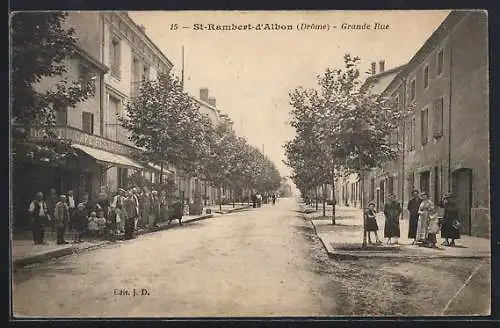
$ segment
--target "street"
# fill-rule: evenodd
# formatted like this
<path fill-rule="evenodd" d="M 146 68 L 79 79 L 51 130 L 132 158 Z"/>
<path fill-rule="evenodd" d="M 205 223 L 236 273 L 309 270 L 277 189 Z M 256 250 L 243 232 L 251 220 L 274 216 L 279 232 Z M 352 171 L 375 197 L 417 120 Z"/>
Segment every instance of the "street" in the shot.
<path fill-rule="evenodd" d="M 329 259 L 309 223 L 301 218 L 295 199 L 281 199 L 275 206 L 270 205 L 192 223 L 164 231 L 141 236 L 131 241 L 121 242 L 95 250 L 55 260 L 16 272 L 13 281 L 13 307 L 15 316 L 175 317 L 198 316 L 309 316 L 352 315 L 441 315 L 445 307 L 448 315 L 489 313 L 489 262 L 483 263 L 470 283 L 454 296 L 481 261 L 472 259 L 420 259 L 414 260 L 368 259 L 356 261 L 336 261 Z"/>

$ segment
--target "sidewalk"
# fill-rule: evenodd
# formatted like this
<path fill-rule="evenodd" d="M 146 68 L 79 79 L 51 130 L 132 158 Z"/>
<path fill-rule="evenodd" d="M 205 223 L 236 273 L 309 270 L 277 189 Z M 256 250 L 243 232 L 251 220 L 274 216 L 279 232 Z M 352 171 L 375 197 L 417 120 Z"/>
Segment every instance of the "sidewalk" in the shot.
<path fill-rule="evenodd" d="M 400 227 L 401 237 L 398 245 L 386 245 L 385 243 L 379 246 L 369 244 L 366 249 L 362 249 L 363 233 L 363 215 L 360 209 L 340 207 L 336 209 L 336 225 L 332 225 L 331 218 L 331 210 L 328 218 L 317 219 L 313 218 L 311 220 L 316 233 L 322 242 L 330 257 L 353 259 L 371 257 L 398 258 L 486 258 L 491 257 L 491 243 L 490 239 L 481 238 L 462 235 L 460 239 L 456 241 L 457 247 L 447 247 L 441 246 L 442 240 L 438 234 L 438 248 L 435 249 L 411 245 L 412 241 L 407 238 L 408 230 L 408 220 L 400 220 Z M 381 240 L 385 242 L 383 238 L 384 225 L 385 219 L 382 213 L 377 214 L 377 221 L 379 229 L 378 233 Z M 321 211 L 317 211 L 316 216 L 322 215 Z"/>
<path fill-rule="evenodd" d="M 18 268 L 29 265 L 34 263 L 41 262 L 54 258 L 69 255 L 83 251 L 92 249 L 103 246 L 112 242 L 106 240 L 85 238 L 84 242 L 76 244 L 71 243 L 64 245 L 57 245 L 55 233 L 51 232 L 49 227 L 46 232 L 45 245 L 34 245 L 29 231 L 16 238 L 12 242 L 12 259 L 14 268 Z M 161 231 L 179 225 L 177 220 L 173 220 L 170 224 L 163 222 L 159 224 L 159 228 L 153 231 L 145 229 L 139 229 L 136 233 L 137 236 L 152 232 Z M 205 214 L 200 216 L 193 215 L 187 216 L 183 216 L 182 223 L 184 224 L 214 217 L 214 214 Z M 69 233 L 66 237 L 67 241 L 71 242 L 73 234 Z"/>
<path fill-rule="evenodd" d="M 47 228 L 45 240 L 48 244 L 44 245 L 34 245 L 31 238 L 31 232 L 27 232 L 18 238 L 14 238 L 12 244 L 12 253 L 13 267 L 18 268 L 29 265 L 34 263 L 41 262 L 54 258 L 69 255 L 83 251 L 90 250 L 111 243 L 110 241 L 101 239 L 93 239 L 85 238 L 84 242 L 77 244 L 57 245 L 55 232 L 52 232 Z M 214 205 L 205 207 L 202 215 L 184 215 L 182 221 L 183 224 L 211 218 L 218 215 L 230 213 L 249 208 L 251 205 L 236 203 L 234 209 L 232 205 L 222 205 L 222 213 L 219 212 L 219 206 Z M 180 225 L 176 219 L 170 222 L 172 223 L 164 222 L 160 223 L 158 228 L 153 231 L 146 229 L 139 229 L 135 232 L 137 236 L 149 233 L 165 230 Z M 72 241 L 73 234 L 68 233 L 66 237 L 67 241 Z M 212 214 L 206 214 L 206 208 L 212 209 Z M 117 239 L 120 240 L 120 235 Z"/>

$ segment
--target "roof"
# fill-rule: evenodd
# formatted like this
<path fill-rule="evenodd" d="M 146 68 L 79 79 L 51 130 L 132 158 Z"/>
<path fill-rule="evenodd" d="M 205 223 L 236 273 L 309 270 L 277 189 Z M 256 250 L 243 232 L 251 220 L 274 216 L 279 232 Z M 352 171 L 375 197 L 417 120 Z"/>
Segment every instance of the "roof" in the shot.
<path fill-rule="evenodd" d="M 426 55 L 433 49 L 438 45 L 451 33 L 453 29 L 470 11 L 464 11 L 454 10 L 447 16 L 439 26 L 431 35 L 425 42 L 422 46 L 391 82 L 384 90 L 385 91 L 395 84 L 397 80 L 402 79 L 418 65 L 423 61 Z"/>
<path fill-rule="evenodd" d="M 129 21 L 135 28 L 137 32 L 144 36 L 149 44 L 157 51 L 159 52 L 161 58 L 169 64 L 170 64 L 170 70 L 174 65 L 158 47 L 151 39 L 130 16 L 127 12 L 123 12 L 119 11 L 121 12 L 116 12 L 119 16 L 123 17 Z"/>
<path fill-rule="evenodd" d="M 130 168 L 135 169 L 143 169 L 144 167 L 135 161 L 129 158 L 122 155 L 112 153 L 102 150 L 86 146 L 79 144 L 72 144 L 71 146 L 84 152 L 99 162 L 112 165 L 113 166 L 117 166 Z"/>
<path fill-rule="evenodd" d="M 402 65 L 397 67 L 396 67 L 386 71 L 373 75 L 369 77 L 365 80 L 365 84 L 370 84 L 370 91 L 374 94 L 380 94 L 384 92 L 401 70 L 406 66 Z"/>

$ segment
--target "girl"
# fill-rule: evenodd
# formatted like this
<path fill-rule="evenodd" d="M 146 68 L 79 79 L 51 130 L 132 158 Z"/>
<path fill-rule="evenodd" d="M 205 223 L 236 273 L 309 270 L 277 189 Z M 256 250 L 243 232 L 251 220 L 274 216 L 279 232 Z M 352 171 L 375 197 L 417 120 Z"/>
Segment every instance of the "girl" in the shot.
<path fill-rule="evenodd" d="M 373 232 L 375 236 L 377 245 L 383 243 L 379 240 L 378 233 L 378 225 L 375 216 L 376 216 L 375 209 L 375 204 L 371 201 L 368 206 L 370 207 L 365 211 L 366 229 L 366 230 L 368 234 L 368 240 L 370 244 L 372 243 L 371 238 L 371 232 Z"/>

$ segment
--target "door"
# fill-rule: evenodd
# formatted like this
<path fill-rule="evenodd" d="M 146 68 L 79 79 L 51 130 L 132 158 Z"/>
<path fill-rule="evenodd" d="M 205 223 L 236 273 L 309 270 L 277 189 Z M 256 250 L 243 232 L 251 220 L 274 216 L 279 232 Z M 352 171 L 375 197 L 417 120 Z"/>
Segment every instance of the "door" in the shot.
<path fill-rule="evenodd" d="M 430 171 L 426 171 L 421 173 L 420 174 L 420 188 L 421 192 L 426 192 L 431 200 L 430 188 Z"/>
<path fill-rule="evenodd" d="M 470 235 L 471 231 L 471 217 L 472 195 L 472 169 L 465 168 L 454 171 L 452 175 L 452 192 L 456 199 L 460 221 L 462 226 L 461 231 L 462 233 Z"/>

